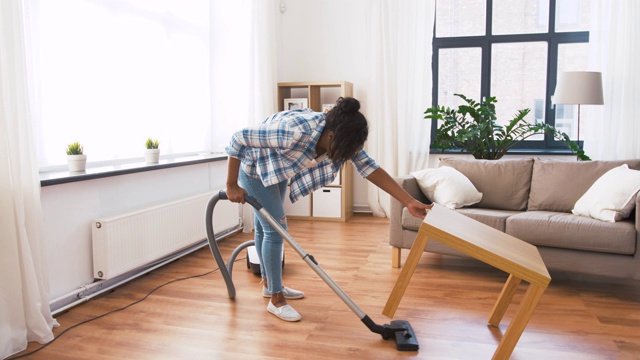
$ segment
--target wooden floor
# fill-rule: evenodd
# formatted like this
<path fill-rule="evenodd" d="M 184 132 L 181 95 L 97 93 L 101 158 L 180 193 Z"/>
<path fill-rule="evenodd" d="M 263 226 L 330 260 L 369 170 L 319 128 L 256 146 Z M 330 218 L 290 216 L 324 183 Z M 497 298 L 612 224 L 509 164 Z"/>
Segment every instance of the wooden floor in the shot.
<path fill-rule="evenodd" d="M 300 323 L 287 323 L 266 312 L 267 300 L 262 297 L 260 279 L 247 269 L 245 259 L 234 266 L 233 278 L 238 293 L 235 300 L 229 300 L 222 276 L 217 272 L 205 276 L 172 283 L 158 290 L 145 300 L 128 308 L 72 329 L 29 359 L 408 359 L 490 359 L 515 310 L 509 309 L 499 329 L 487 326 L 487 318 L 507 275 L 470 259 L 446 258 L 431 254 L 424 254 L 396 314 L 396 319 L 409 320 L 418 337 L 421 349 L 417 352 L 397 352 L 393 340 L 385 340 L 368 330 L 358 318 L 286 244 L 284 285 L 305 291 L 305 299 L 289 301 L 304 317 Z M 564 276 L 555 278 L 552 272 L 552 281 L 513 353 L 511 359 L 640 359 L 640 283 L 571 280 Z M 290 234 L 376 323 L 383 324 L 391 320 L 380 314 L 400 271 L 390 266 L 390 248 L 387 241 L 388 219 L 360 215 L 345 223 L 290 221 Z M 194 253 L 107 294 L 56 316 L 61 325 L 53 331 L 57 334 L 77 323 L 129 304 L 143 297 L 154 288 L 173 279 L 205 273 L 216 267 L 208 247 Z M 250 238 L 250 234 L 238 234 L 219 243 L 225 259 L 238 244 Z M 518 303 L 524 292 L 520 290 L 513 302 Z M 25 353 L 40 347 L 32 342 Z"/>

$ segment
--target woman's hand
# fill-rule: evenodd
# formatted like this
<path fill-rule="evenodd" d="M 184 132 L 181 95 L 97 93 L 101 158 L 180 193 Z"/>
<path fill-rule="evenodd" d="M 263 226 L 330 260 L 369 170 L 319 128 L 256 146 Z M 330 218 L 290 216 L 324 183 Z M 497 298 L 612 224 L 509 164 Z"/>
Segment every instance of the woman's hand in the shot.
<path fill-rule="evenodd" d="M 427 205 L 414 199 L 413 199 L 407 203 L 406 206 L 408 210 L 413 216 L 424 219 L 426 215 L 426 212 L 431 209 L 434 205 Z"/>
<path fill-rule="evenodd" d="M 227 185 L 226 190 L 227 198 L 231 201 L 235 203 L 240 203 L 245 204 L 244 195 L 248 194 L 246 190 L 236 184 L 231 184 L 233 185 Z"/>
<path fill-rule="evenodd" d="M 405 206 L 414 217 L 423 218 L 426 216 L 426 212 L 431 209 L 433 205 L 427 205 L 415 199 L 400 186 L 383 168 L 378 168 L 369 175 L 367 179 L 380 188 L 392 196 Z"/>
<path fill-rule="evenodd" d="M 228 159 L 228 169 L 226 186 L 226 190 L 227 198 L 231 201 L 235 203 L 245 203 L 244 199 L 244 195 L 248 194 L 246 190 L 242 188 L 238 185 L 238 178 L 241 161 L 238 159 L 230 156 Z"/>

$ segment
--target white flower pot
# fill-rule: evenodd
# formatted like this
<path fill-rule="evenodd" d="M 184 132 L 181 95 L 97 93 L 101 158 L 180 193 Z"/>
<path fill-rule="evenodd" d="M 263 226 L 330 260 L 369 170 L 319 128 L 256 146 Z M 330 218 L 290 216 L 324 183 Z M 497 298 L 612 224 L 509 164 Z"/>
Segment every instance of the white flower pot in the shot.
<path fill-rule="evenodd" d="M 145 155 L 147 164 L 155 164 L 159 163 L 159 161 L 160 149 L 147 149 Z"/>
<path fill-rule="evenodd" d="M 68 155 L 67 158 L 68 165 L 69 169 L 69 171 L 75 173 L 79 172 L 83 172 L 87 169 L 86 168 L 87 155 Z"/>

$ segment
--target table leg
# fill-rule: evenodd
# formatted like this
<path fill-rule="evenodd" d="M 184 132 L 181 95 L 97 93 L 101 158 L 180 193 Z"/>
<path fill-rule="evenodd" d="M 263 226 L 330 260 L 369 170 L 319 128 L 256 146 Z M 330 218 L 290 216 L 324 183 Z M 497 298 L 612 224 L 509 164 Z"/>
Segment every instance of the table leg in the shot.
<path fill-rule="evenodd" d="M 500 295 L 493 308 L 489 318 L 489 324 L 497 327 L 505 313 L 518 287 L 522 280 L 511 274 L 510 275 L 504 286 Z"/>
<path fill-rule="evenodd" d="M 424 251 L 429 237 L 426 233 L 419 232 L 413 244 L 404 266 L 402 269 L 400 274 L 383 310 L 382 314 L 388 317 L 392 318 L 395 313 L 418 263 Z"/>
<path fill-rule="evenodd" d="M 509 359 L 510 356 L 518 341 L 529 321 L 536 307 L 538 302 L 546 289 L 546 287 L 541 287 L 536 285 L 530 284 L 517 312 L 499 344 L 494 354 L 492 359 Z"/>

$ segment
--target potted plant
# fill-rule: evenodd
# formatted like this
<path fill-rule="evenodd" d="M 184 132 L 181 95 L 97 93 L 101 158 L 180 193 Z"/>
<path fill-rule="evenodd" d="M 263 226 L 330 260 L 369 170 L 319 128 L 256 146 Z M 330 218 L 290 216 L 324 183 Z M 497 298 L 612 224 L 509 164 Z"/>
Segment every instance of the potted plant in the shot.
<path fill-rule="evenodd" d="M 440 106 L 429 107 L 425 112 L 425 119 L 440 120 L 444 122 L 436 129 L 436 135 L 433 141 L 433 146 L 442 150 L 453 149 L 458 149 L 471 154 L 477 159 L 499 159 L 516 144 L 536 134 L 551 133 L 554 137 L 567 145 L 573 153 L 577 155 L 578 160 L 591 160 L 567 134 L 559 131 L 552 126 L 544 123 L 530 123 L 524 119 L 529 113 L 530 109 L 519 110 L 513 119 L 503 126 L 498 124 L 495 109 L 496 97 L 488 97 L 482 102 L 477 102 L 461 94 L 454 94 L 467 102 L 456 109 Z"/>
<path fill-rule="evenodd" d="M 86 168 L 86 164 L 87 156 L 83 154 L 83 147 L 79 142 L 75 142 L 67 145 L 66 151 L 67 155 L 67 160 L 70 172 L 84 172 Z"/>
<path fill-rule="evenodd" d="M 148 138 L 145 144 L 147 150 L 145 155 L 147 164 L 155 164 L 159 163 L 159 156 L 160 152 L 159 147 L 159 141 L 151 138 Z"/>

